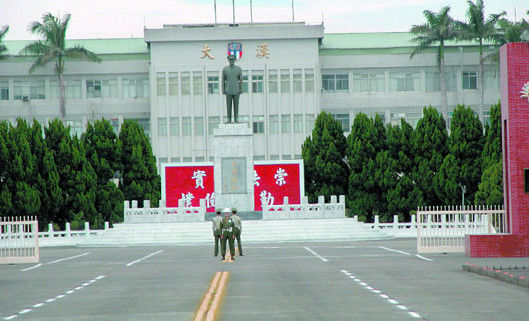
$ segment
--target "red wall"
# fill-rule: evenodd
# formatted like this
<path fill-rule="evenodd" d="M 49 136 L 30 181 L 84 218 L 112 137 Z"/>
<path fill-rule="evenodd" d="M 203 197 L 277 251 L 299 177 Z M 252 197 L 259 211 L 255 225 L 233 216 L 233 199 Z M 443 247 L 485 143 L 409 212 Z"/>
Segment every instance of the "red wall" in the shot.
<path fill-rule="evenodd" d="M 527 98 L 521 98 L 521 91 L 525 83 L 529 83 L 529 43 L 510 43 L 500 47 L 500 66 L 502 117 L 502 128 L 504 191 L 504 202 L 508 215 L 509 224 L 512 235 L 469 235 L 466 239 L 466 255 L 474 257 L 523 256 L 529 256 L 529 195 L 524 190 L 524 169 L 529 169 L 529 103 Z"/>

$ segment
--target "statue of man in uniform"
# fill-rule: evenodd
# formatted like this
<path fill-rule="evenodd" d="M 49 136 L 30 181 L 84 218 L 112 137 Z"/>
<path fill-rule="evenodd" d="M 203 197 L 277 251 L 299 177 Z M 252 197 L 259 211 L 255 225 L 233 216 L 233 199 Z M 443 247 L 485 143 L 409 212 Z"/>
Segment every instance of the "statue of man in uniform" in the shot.
<path fill-rule="evenodd" d="M 231 123 L 232 107 L 233 105 L 234 122 L 237 123 L 238 121 L 238 114 L 239 96 L 242 92 L 242 86 L 243 82 L 242 71 L 240 67 L 234 65 L 236 59 L 235 55 L 228 55 L 229 66 L 224 67 L 222 73 L 222 92 L 226 96 L 228 123 Z"/>

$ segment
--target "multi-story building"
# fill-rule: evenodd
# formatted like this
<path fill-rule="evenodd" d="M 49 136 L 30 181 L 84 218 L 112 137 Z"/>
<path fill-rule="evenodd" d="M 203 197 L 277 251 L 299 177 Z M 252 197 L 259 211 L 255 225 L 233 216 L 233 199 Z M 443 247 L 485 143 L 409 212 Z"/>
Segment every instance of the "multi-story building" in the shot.
<path fill-rule="evenodd" d="M 349 131 L 355 114 L 362 112 L 372 116 L 379 113 L 386 123 L 395 123 L 404 118 L 414 125 L 421 118 L 423 106 L 441 106 L 440 78 L 433 49 L 409 58 L 414 46 L 410 33 L 360 33 L 326 34 L 322 25 L 307 25 L 303 23 L 273 23 L 267 24 L 168 25 L 158 29 L 146 29 L 144 39 L 105 39 L 69 40 L 68 45 L 79 44 L 95 52 L 104 60 L 100 63 L 82 62 L 67 62 L 65 70 L 67 106 L 65 120 L 75 134 L 83 132 L 87 122 L 102 118 L 109 119 L 117 132 L 124 119 L 136 119 L 150 137 L 159 162 L 212 161 L 211 142 L 214 129 L 227 117 L 221 82 L 221 69 L 228 64 L 226 59 L 229 44 L 243 52 L 236 63 L 243 69 L 244 91 L 240 98 L 240 121 L 253 128 L 255 160 L 301 158 L 301 145 L 312 130 L 316 115 L 322 110 L 329 112 L 342 123 L 345 132 Z M 43 122 L 59 116 L 58 87 L 53 64 L 29 74 L 33 58 L 18 54 L 28 41 L 5 41 L 12 58 L 0 62 L 0 119 L 14 121 L 18 116 Z M 446 50 L 447 89 L 449 111 L 459 103 L 471 106 L 480 114 L 480 87 L 485 86 L 483 118 L 487 119 L 490 106 L 500 100 L 498 69 L 491 61 L 486 61 L 483 85 L 478 78 L 478 49 L 475 43 L 448 43 Z M 486 45 L 487 53 L 495 49 Z"/>

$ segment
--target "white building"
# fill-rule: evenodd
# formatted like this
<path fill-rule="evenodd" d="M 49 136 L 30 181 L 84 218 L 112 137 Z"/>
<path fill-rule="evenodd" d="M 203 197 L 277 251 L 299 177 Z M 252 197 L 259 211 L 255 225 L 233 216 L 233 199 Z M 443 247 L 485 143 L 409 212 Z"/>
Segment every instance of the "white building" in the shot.
<path fill-rule="evenodd" d="M 227 65 L 228 44 L 236 41 L 242 48 L 242 57 L 235 63 L 243 69 L 245 93 L 240 97 L 239 120 L 253 127 L 255 160 L 301 158 L 301 145 L 313 127 L 315 116 L 321 111 L 328 111 L 342 122 L 344 130 L 348 132 L 355 114 L 362 112 L 372 116 L 379 113 L 386 123 L 397 123 L 401 117 L 414 124 L 421 118 L 424 105 L 441 106 L 440 84 L 434 49 L 410 58 L 410 54 L 415 44 L 409 41 L 414 37 L 408 33 L 360 33 L 324 34 L 324 26 L 299 23 L 274 23 L 270 24 L 169 25 L 159 29 L 146 29 L 144 39 L 105 39 L 71 40 L 68 45 L 80 44 L 100 55 L 103 63 L 67 62 L 65 70 L 67 107 L 65 119 L 75 133 L 83 133 L 86 123 L 103 117 L 110 120 L 116 131 L 125 118 L 136 119 L 150 136 L 155 154 L 160 162 L 212 161 L 211 144 L 213 130 L 226 116 L 225 99 L 221 92 L 220 78 L 222 68 Z M 11 58 L 0 63 L 0 119 L 14 121 L 18 116 L 45 122 L 59 115 L 57 78 L 52 64 L 29 75 L 28 71 L 34 59 L 18 54 L 28 41 L 6 41 Z M 450 111 L 458 104 L 470 105 L 479 113 L 480 85 L 478 77 L 478 49 L 475 43 L 449 43 L 446 51 L 448 102 Z M 485 67 L 485 108 L 483 117 L 487 119 L 490 106 L 500 99 L 498 69 L 490 64 Z"/>

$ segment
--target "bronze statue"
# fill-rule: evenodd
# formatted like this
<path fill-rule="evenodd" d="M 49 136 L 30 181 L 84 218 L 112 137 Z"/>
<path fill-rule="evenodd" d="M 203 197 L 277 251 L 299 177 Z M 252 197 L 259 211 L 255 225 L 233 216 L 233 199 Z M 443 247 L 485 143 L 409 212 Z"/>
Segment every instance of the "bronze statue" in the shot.
<path fill-rule="evenodd" d="M 243 82 L 242 71 L 240 67 L 233 65 L 236 59 L 235 55 L 228 55 L 229 66 L 224 67 L 222 73 L 222 92 L 226 96 L 228 123 L 231 123 L 232 107 L 233 104 L 234 122 L 238 124 L 238 114 L 239 96 L 242 92 L 242 86 Z"/>

